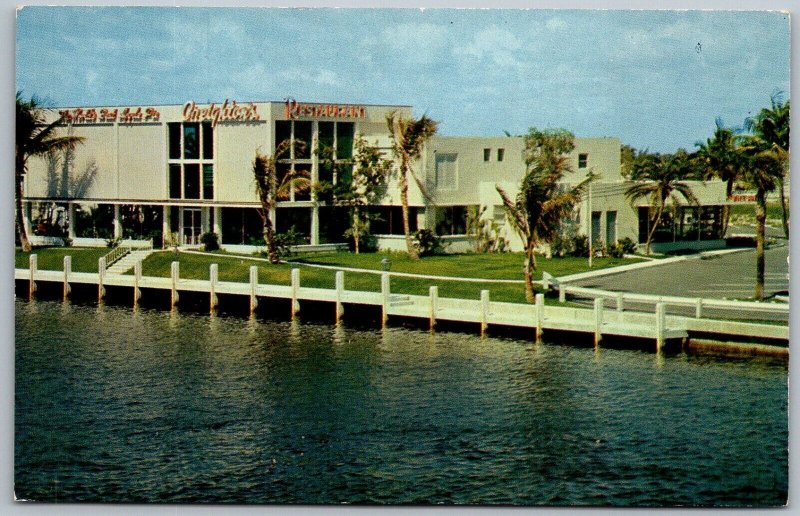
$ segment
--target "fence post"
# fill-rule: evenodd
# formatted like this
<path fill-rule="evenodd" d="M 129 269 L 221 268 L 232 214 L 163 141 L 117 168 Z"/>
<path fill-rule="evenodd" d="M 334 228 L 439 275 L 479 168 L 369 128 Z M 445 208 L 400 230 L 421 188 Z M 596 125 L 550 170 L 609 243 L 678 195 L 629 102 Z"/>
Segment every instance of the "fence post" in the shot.
<path fill-rule="evenodd" d="M 537 318 L 536 327 L 536 341 L 540 342 L 542 338 L 543 332 L 544 308 L 544 294 L 538 293 L 535 297 L 536 320 Z"/>
<path fill-rule="evenodd" d="M 656 351 L 660 352 L 665 342 L 665 309 L 666 307 L 664 303 L 660 302 L 656 304 Z"/>
<path fill-rule="evenodd" d="M 602 334 L 603 314 L 604 302 L 602 298 L 595 298 L 594 301 L 595 328 L 594 337 L 594 343 L 596 348 L 602 340 Z"/>
<path fill-rule="evenodd" d="M 343 305 L 342 300 L 344 288 L 344 271 L 337 271 L 335 275 L 336 303 L 335 310 L 336 322 L 338 323 L 341 319 L 344 313 Z"/>
<path fill-rule="evenodd" d="M 296 318 L 300 311 L 300 306 L 298 298 L 300 285 L 300 270 L 296 268 L 291 270 L 291 315 L 292 319 Z"/>
<path fill-rule="evenodd" d="M 256 293 L 258 282 L 258 267 L 254 265 L 249 268 L 250 292 L 250 310 L 251 314 L 254 313 L 256 308 L 258 304 Z"/>
<path fill-rule="evenodd" d="M 137 307 L 138 302 L 141 297 L 140 285 L 142 273 L 142 262 L 139 260 L 137 260 L 134 265 L 134 282 L 133 305 Z"/>
<path fill-rule="evenodd" d="M 64 256 L 63 263 L 63 297 L 65 301 L 70 295 L 71 289 L 69 282 L 71 271 L 71 256 L 67 255 L 68 256 Z"/>
<path fill-rule="evenodd" d="M 29 272 L 30 276 L 29 281 L 29 299 L 33 299 L 35 293 L 37 289 L 35 278 L 38 268 L 38 258 L 36 254 L 30 254 L 29 257 Z"/>
<path fill-rule="evenodd" d="M 209 274 L 209 285 L 210 289 L 209 293 L 210 305 L 210 310 L 211 312 L 215 311 L 218 305 L 218 298 L 216 294 L 216 290 L 218 278 L 218 264 L 215 263 L 210 265 Z"/>
<path fill-rule="evenodd" d="M 695 317 L 699 319 L 700 318 L 702 318 L 703 308 L 703 299 L 701 298 L 697 298 L 696 302 L 695 311 Z"/>
<path fill-rule="evenodd" d="M 98 259 L 98 302 L 102 301 L 105 296 L 104 280 L 105 278 L 107 265 L 106 264 L 106 258 L 103 256 Z"/>
<path fill-rule="evenodd" d="M 175 306 L 178 304 L 179 298 L 177 287 L 179 280 L 179 274 L 180 262 L 174 260 L 171 264 L 171 278 L 172 282 L 171 289 L 171 306 Z"/>
<path fill-rule="evenodd" d="M 382 305 L 382 325 L 385 326 L 388 321 L 388 312 L 390 296 L 390 278 L 388 273 L 384 272 L 381 276 L 381 283 Z"/>
<path fill-rule="evenodd" d="M 566 302 L 566 289 L 565 285 L 561 284 L 559 286 L 559 303 L 563 303 L 562 304 Z"/>
<path fill-rule="evenodd" d="M 438 286 L 432 286 L 429 288 L 430 308 L 429 318 L 430 324 L 430 329 L 434 330 L 436 326 L 436 316 L 438 309 Z"/>
<path fill-rule="evenodd" d="M 616 298 L 616 310 L 621 313 L 624 309 L 624 295 L 622 292 L 618 292 Z"/>
<path fill-rule="evenodd" d="M 480 294 L 481 310 L 481 335 L 484 336 L 488 328 L 488 320 L 490 304 L 490 294 L 489 290 L 481 290 Z"/>

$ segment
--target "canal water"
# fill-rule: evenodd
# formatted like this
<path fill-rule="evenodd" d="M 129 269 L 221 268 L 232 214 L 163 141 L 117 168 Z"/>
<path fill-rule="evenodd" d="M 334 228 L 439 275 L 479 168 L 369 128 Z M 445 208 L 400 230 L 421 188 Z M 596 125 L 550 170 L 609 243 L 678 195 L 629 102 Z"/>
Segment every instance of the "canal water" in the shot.
<path fill-rule="evenodd" d="M 765 359 L 739 360 L 580 347 L 563 343 L 544 343 L 397 328 L 381 330 L 112 307 L 16 301 L 15 493 L 18 498 L 41 501 L 273 503 L 423 503 L 589 505 L 780 505 L 786 502 L 788 481 L 787 365 Z"/>

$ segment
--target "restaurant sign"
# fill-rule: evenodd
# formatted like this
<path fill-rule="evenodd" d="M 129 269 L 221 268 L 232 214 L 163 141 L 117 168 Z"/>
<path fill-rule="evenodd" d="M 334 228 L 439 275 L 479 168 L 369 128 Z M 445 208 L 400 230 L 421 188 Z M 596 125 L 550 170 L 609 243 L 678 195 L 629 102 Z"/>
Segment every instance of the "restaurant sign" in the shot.
<path fill-rule="evenodd" d="M 729 202 L 740 203 L 751 203 L 756 201 L 756 194 L 733 194 L 728 197 Z"/>
<path fill-rule="evenodd" d="M 128 107 L 124 108 L 77 108 L 64 110 L 60 110 L 59 114 L 63 122 L 69 124 L 89 124 L 118 122 L 123 123 L 135 123 L 158 122 L 160 119 L 160 112 L 156 109 L 152 107 Z"/>
<path fill-rule="evenodd" d="M 184 106 L 183 114 L 185 122 L 211 122 L 213 128 L 220 122 L 240 122 L 259 121 L 261 118 L 254 103 L 239 104 L 235 101 L 230 101 L 226 99 L 222 105 L 218 105 L 213 103 L 205 107 L 200 107 L 193 101 L 187 102 Z"/>
<path fill-rule="evenodd" d="M 344 118 L 348 119 L 357 118 L 366 118 L 366 106 L 352 105 L 324 104 L 312 104 L 300 103 L 291 98 L 286 100 L 285 105 L 285 119 L 292 119 L 304 117 L 325 118 Z"/>

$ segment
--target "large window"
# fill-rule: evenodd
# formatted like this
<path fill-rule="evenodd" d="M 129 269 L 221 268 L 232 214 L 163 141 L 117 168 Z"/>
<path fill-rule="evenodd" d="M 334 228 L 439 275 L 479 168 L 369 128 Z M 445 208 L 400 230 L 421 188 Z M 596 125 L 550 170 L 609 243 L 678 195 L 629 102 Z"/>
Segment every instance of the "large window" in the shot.
<path fill-rule="evenodd" d="M 468 206 L 449 206 L 447 207 L 441 207 L 436 209 L 436 221 L 435 232 L 439 235 L 464 235 L 467 231 L 467 222 Z"/>
<path fill-rule="evenodd" d="M 435 182 L 437 190 L 453 190 L 457 189 L 458 173 L 458 155 L 455 153 L 437 153 L 435 160 Z"/>
<path fill-rule="evenodd" d="M 168 128 L 168 136 L 169 144 L 168 189 L 169 197 L 173 199 L 186 199 L 209 200 L 214 198 L 214 167 L 213 163 L 214 149 L 213 129 L 210 123 L 169 123 Z"/>
<path fill-rule="evenodd" d="M 658 227 L 655 232 L 652 241 L 656 243 L 663 242 L 710 240 L 722 239 L 724 235 L 723 220 L 723 206 L 696 207 L 688 206 L 682 206 L 674 210 L 665 210 Z M 649 207 L 639 207 L 639 242 L 644 243 L 653 224 Z"/>

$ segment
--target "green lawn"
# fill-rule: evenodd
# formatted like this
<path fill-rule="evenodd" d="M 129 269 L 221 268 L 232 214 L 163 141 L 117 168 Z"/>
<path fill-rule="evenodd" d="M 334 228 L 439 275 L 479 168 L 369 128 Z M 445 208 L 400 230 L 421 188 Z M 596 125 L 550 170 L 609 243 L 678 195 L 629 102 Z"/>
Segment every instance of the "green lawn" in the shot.
<path fill-rule="evenodd" d="M 98 259 L 108 253 L 111 249 L 105 248 L 50 247 L 52 248 L 35 248 L 32 253 L 26 253 L 17 247 L 15 254 L 15 268 L 23 268 L 27 269 L 29 266 L 29 254 L 37 254 L 38 270 L 63 270 L 63 258 L 68 255 L 72 256 L 72 271 L 77 272 L 97 272 L 98 268 Z"/>
<path fill-rule="evenodd" d="M 298 267 L 301 271 L 301 285 L 322 288 L 335 288 L 335 271 L 304 266 L 293 263 L 273 265 L 247 257 L 220 253 L 217 257 L 187 253 L 159 252 L 152 255 L 143 262 L 142 275 L 169 277 L 172 260 L 180 261 L 180 278 L 195 279 L 209 279 L 209 265 L 217 262 L 219 281 L 249 282 L 249 266 L 256 265 L 259 269 L 259 283 L 290 284 L 290 270 Z M 510 254 L 500 255 L 486 254 L 427 257 L 415 262 L 410 261 L 403 253 L 389 254 L 392 264 L 391 271 L 466 277 L 486 277 L 490 279 L 522 279 L 522 256 Z M 440 297 L 479 299 L 481 290 L 487 289 L 491 291 L 491 298 L 496 301 L 525 302 L 523 284 L 505 284 L 488 281 L 476 283 L 456 281 L 393 277 L 391 281 L 391 292 L 420 295 L 428 295 L 430 286 L 438 284 Z M 302 257 L 302 262 L 380 270 L 380 261 L 386 254 L 374 254 L 354 255 L 347 252 Z M 345 288 L 349 290 L 380 291 L 380 275 L 367 273 L 345 272 Z M 541 260 L 540 267 L 563 274 L 586 270 L 586 259 L 567 258 L 563 259 Z M 597 268 L 633 262 L 626 260 L 597 259 Z"/>
<path fill-rule="evenodd" d="M 755 222 L 755 205 L 732 205 L 730 208 L 730 214 L 732 218 L 749 221 L 754 224 Z M 779 200 L 775 202 L 767 202 L 767 219 L 780 220 L 782 219 L 782 210 Z"/>

